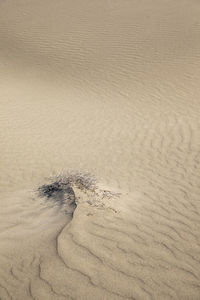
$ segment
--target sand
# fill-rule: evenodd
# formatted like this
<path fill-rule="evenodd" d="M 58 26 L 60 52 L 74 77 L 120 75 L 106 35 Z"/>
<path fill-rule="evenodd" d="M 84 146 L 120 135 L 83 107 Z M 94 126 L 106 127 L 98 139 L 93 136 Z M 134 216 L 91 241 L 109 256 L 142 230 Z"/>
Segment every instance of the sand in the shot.
<path fill-rule="evenodd" d="M 0 300 L 30 300 L 59 299 L 96 300 L 145 299 L 166 300 L 171 299 L 200 300 L 200 108 L 199 102 L 200 96 L 200 3 L 196 0 L 99 0 L 59 0 L 55 1 L 43 0 L 1 0 L 0 6 L 0 232 Z M 54 201 L 50 201 L 38 195 L 38 187 L 49 182 L 49 178 L 71 170 L 91 174 L 97 178 L 98 189 L 111 191 L 121 195 L 108 197 L 74 188 L 77 206 L 73 215 L 68 214 Z"/>

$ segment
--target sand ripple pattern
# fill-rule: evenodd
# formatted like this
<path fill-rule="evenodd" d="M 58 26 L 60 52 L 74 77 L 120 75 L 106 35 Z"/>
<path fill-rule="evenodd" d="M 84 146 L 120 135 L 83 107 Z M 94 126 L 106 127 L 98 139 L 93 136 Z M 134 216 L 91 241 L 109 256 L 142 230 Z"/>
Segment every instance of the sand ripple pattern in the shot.
<path fill-rule="evenodd" d="M 45 0 L 0 1 L 0 174 L 0 300 L 63 300 L 67 299 L 82 300 L 200 300 L 200 107 L 199 103 L 200 95 L 199 81 L 200 75 L 200 5 L 198 0 L 92 0 L 59 0 L 55 1 Z M 73 215 L 67 215 L 53 202 L 44 201 L 35 192 L 50 175 L 54 176 L 66 169 L 74 169 L 95 174 L 99 181 L 100 194 L 87 193 L 75 188 L 76 208 Z M 102 190 L 110 190 L 121 195 L 117 197 L 105 197 Z"/>

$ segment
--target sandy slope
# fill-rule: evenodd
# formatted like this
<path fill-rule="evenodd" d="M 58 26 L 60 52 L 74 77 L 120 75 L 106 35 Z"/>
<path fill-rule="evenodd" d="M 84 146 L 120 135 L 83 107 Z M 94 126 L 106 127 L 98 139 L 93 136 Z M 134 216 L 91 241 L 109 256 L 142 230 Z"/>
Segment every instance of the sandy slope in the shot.
<path fill-rule="evenodd" d="M 196 0 L 121 0 L 83 1 L 59 0 L 55 1 L 39 0 L 2 0 L 0 4 L 0 139 L 1 147 L 0 166 L 0 186 L 1 190 L 0 207 L 0 300 L 61 299 L 105 300 L 116 299 L 167 299 L 200 300 L 200 182 L 199 164 L 200 146 L 200 90 L 199 86 L 200 70 L 200 3 Z M 89 195 L 76 191 L 78 205 L 72 220 L 51 202 L 47 203 L 35 192 L 38 186 L 46 182 L 46 177 L 71 168 L 94 173 L 102 186 L 121 193 L 121 197 L 110 199 L 99 197 L 97 202 Z"/>

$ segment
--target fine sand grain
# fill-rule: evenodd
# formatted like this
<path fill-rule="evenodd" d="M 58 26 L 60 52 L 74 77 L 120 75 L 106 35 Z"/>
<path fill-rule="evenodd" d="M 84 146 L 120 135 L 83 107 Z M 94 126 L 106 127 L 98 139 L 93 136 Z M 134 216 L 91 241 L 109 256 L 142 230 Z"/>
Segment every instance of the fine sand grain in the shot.
<path fill-rule="evenodd" d="M 0 300 L 62 300 L 66 299 L 85 300 L 120 300 L 124 299 L 149 300 L 200 300 L 200 83 L 200 2 L 196 0 L 41 0 L 0 0 L 0 232 Z M 88 172 L 97 178 L 94 188 L 80 186 L 75 176 L 68 187 L 58 184 L 56 180 L 75 174 L 70 170 L 75 170 L 86 179 Z M 67 193 L 69 192 L 76 197 L 69 204 Z"/>

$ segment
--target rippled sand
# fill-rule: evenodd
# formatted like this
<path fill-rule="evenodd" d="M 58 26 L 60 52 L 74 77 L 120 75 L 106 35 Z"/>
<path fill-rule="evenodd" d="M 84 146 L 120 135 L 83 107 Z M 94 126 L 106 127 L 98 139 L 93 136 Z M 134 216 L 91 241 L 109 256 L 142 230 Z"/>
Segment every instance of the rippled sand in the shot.
<path fill-rule="evenodd" d="M 187 300 L 200 300 L 200 136 L 200 17 L 200 3 L 196 0 L 104 0 L 100 1 L 42 0 L 1 0 L 0 5 L 0 189 L 0 299 L 29 300 L 59 299 L 96 300 L 130 299 L 143 300 L 149 299 L 162 300 L 174 299 Z M 99 188 L 121 193 L 118 197 L 106 197 L 91 194 L 75 189 L 77 207 L 73 216 L 66 214 L 57 203 L 38 196 L 37 187 L 48 183 L 48 178 L 74 169 L 83 172 L 89 172 L 97 177 Z"/>

